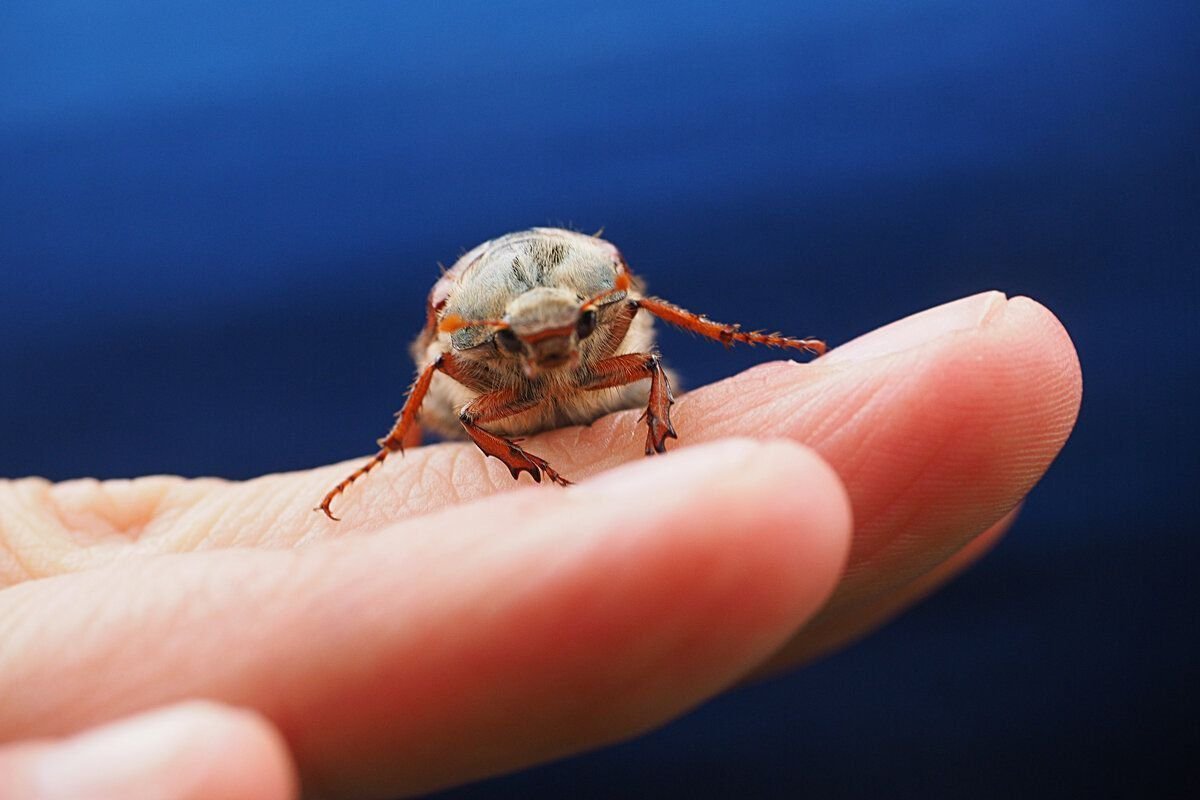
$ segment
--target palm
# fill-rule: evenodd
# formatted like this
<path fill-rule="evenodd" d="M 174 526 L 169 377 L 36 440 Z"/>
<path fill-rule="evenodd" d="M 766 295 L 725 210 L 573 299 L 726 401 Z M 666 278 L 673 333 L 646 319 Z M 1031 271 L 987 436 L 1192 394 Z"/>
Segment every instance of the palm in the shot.
<path fill-rule="evenodd" d="M 1004 530 L 1008 517 L 1058 452 L 1076 418 L 1080 389 L 1078 365 L 1066 334 L 1043 308 L 992 294 L 943 307 L 939 319 L 912 317 L 807 366 L 773 363 L 681 397 L 674 413 L 681 446 L 666 458 L 641 459 L 635 411 L 537 437 L 536 450 L 582 485 L 568 490 L 519 484 L 466 443 L 414 449 L 355 486 L 341 501 L 339 525 L 310 510 L 347 469 L 341 465 L 238 483 L 157 478 L 111 483 L 21 481 L 0 485 L 0 719 L 0 741 L 56 736 L 150 707 L 197 696 L 257 710 L 281 732 L 306 784 L 335 795 L 357 796 L 416 791 L 487 775 L 627 736 L 667 720 L 750 674 L 798 665 L 869 630 L 961 568 Z M 791 444 L 728 443 L 689 451 L 687 447 L 730 436 L 789 439 L 810 446 L 825 460 Z M 926 342 L 934 325 L 957 330 Z"/>

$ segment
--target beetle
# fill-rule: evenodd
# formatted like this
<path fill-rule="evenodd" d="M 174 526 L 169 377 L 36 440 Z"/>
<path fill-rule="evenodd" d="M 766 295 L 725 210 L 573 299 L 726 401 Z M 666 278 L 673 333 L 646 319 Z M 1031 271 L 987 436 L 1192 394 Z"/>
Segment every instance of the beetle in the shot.
<path fill-rule="evenodd" d="M 618 248 L 598 236 L 557 228 L 534 228 L 489 240 L 463 255 L 432 287 L 426 307 L 426 324 L 410 349 L 419 370 L 391 431 L 378 441 L 379 453 L 330 490 L 316 509 L 335 521 L 330 504 L 352 484 L 397 452 L 418 422 L 447 438 L 470 438 L 486 456 L 498 458 L 516 479 L 524 471 L 540 484 L 542 477 L 562 486 L 571 484 L 543 459 L 519 446 L 513 438 L 567 425 L 586 424 L 610 412 L 645 405 L 645 455 L 665 452 L 665 440 L 678 438 L 669 417 L 673 399 L 669 378 L 654 345 L 653 317 L 728 345 L 738 342 L 796 349 L 820 356 L 826 345 L 817 339 L 800 339 L 718 323 L 642 292 L 645 284 L 630 271 Z"/>

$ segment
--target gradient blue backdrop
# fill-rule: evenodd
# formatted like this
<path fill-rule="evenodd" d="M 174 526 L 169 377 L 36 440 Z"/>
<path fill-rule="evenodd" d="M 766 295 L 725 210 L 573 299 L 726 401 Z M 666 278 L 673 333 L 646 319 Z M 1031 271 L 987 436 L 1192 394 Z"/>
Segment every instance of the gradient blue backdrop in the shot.
<path fill-rule="evenodd" d="M 840 341 L 933 303 L 990 288 L 1032 295 L 1058 312 L 1084 359 L 1085 403 L 1077 432 L 999 551 L 947 590 L 859 646 L 782 680 L 736 692 L 639 741 L 451 793 L 453 797 L 604 795 L 648 789 L 827 797 L 968 793 L 979 796 L 1112 793 L 1182 780 L 1185 737 L 1196 733 L 1196 543 L 1197 275 L 1200 240 L 1200 24 L 1196 2 L 769 2 L 753 4 L 517 3 L 103 3 L 8 0 L 0 5 L 0 476 L 129 476 L 156 471 L 243 477 L 362 455 L 388 424 L 411 374 L 404 351 L 440 262 L 490 236 L 536 223 L 603 227 L 655 289 L 710 314 Z M 664 350 L 690 386 L 730 374 L 765 357 L 667 334 Z"/>

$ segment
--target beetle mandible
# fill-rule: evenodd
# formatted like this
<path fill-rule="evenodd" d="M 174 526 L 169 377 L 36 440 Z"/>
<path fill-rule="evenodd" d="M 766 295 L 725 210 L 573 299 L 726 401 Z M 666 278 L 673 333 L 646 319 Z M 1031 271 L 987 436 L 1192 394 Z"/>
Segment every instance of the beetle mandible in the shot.
<path fill-rule="evenodd" d="M 670 384 L 654 345 L 653 317 L 728 345 L 739 342 L 802 350 L 820 356 L 826 347 L 820 340 L 795 338 L 718 323 L 642 292 L 643 286 L 614 245 L 596 236 L 555 228 L 534 228 L 487 241 L 462 256 L 435 284 L 428 298 L 426 324 L 410 349 L 420 369 L 393 427 L 379 442 L 380 452 L 328 492 L 317 508 L 332 519 L 331 502 L 397 450 L 418 422 L 446 438 L 470 438 L 486 456 L 498 457 L 516 479 L 523 470 L 539 483 L 542 477 L 565 487 L 571 483 L 540 457 L 523 449 L 511 438 L 563 426 L 588 423 L 612 411 L 645 405 L 645 455 L 665 452 L 665 440 L 677 437 L 669 416 L 673 400 Z"/>

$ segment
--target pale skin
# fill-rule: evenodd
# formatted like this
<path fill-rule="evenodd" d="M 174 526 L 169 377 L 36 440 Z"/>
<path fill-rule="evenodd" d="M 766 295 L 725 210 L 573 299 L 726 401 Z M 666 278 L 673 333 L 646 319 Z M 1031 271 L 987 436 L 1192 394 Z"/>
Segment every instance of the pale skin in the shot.
<path fill-rule="evenodd" d="M 345 473 L 349 463 L 239 483 L 155 477 L 129 482 L 0 482 L 0 743 L 0 798 L 76 796 L 82 783 L 94 798 L 260 798 L 397 796 L 460 783 L 620 740 L 662 724 L 740 681 L 804 664 L 871 631 L 966 567 L 1005 532 L 1022 500 L 1057 454 L 1075 422 L 1082 388 L 1077 356 L 1058 320 L 1034 301 L 987 293 L 942 306 L 861 337 L 808 365 L 770 363 L 679 397 L 673 413 L 680 440 L 668 455 L 644 458 L 637 409 L 529 438 L 529 444 L 579 482 L 568 489 L 514 480 L 468 442 L 409 449 L 345 495 L 341 524 L 312 513 L 313 501 Z"/>

